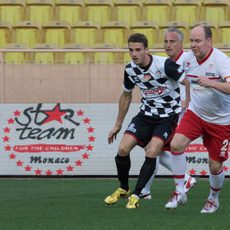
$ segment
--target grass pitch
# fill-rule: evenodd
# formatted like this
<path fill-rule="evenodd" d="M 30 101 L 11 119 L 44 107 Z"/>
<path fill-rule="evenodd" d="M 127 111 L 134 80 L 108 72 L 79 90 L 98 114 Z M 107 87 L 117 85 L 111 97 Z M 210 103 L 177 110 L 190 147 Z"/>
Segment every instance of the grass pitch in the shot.
<path fill-rule="evenodd" d="M 229 220 L 230 206 L 230 181 L 226 178 L 224 186 L 220 195 L 220 206 L 218 211 L 214 214 L 199 214 L 209 193 L 209 184 L 207 179 L 197 179 L 197 184 L 189 193 L 187 204 L 179 207 L 175 210 L 166 210 L 164 206 L 174 188 L 173 179 L 157 178 L 154 183 L 152 189 L 152 200 L 141 200 L 139 209 L 129 210 L 125 208 L 127 200 L 121 200 L 115 205 L 109 206 L 104 203 L 104 198 L 118 187 L 118 183 L 116 179 L 84 179 L 80 178 L 68 179 L 58 179 L 0 179 L 0 229 L 3 230 L 141 230 L 186 230 L 191 230 L 218 229 L 225 230 L 229 229 L 230 219 Z M 137 179 L 130 179 L 130 187 L 133 188 Z"/>

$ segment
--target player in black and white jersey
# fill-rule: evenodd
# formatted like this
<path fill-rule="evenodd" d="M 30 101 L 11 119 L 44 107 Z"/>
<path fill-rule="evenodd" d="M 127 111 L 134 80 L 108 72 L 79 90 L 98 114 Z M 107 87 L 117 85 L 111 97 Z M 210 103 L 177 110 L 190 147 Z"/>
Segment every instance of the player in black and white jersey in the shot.
<path fill-rule="evenodd" d="M 165 51 L 171 60 L 175 61 L 178 64 L 182 65 L 184 59 L 187 53 L 183 51 L 183 39 L 184 35 L 183 35 L 182 31 L 175 27 L 170 27 L 165 31 L 164 36 L 164 47 Z M 156 169 L 152 176 L 141 192 L 140 198 L 147 199 L 151 199 L 151 187 L 155 177 L 157 170 L 159 164 L 163 166 L 171 172 L 172 172 L 172 156 L 170 152 L 168 151 L 163 151 L 158 158 Z M 188 106 L 190 99 L 190 92 L 189 88 L 190 86 L 189 84 L 185 86 L 179 83 L 181 97 L 182 107 L 182 111 L 181 111 L 179 120 L 180 120 L 184 113 L 184 112 Z M 190 176 L 189 174 L 185 173 L 185 181 L 184 188 L 186 193 L 194 186 L 196 182 L 195 178 Z"/>
<path fill-rule="evenodd" d="M 155 169 L 157 156 L 161 153 L 163 146 L 169 142 L 172 135 L 177 124 L 179 114 L 182 110 L 181 105 L 180 92 L 178 84 L 185 82 L 185 78 L 178 64 L 168 58 L 158 56 L 150 55 L 148 48 L 148 41 L 144 34 L 137 33 L 130 36 L 128 40 L 128 45 L 129 51 L 132 61 L 126 65 L 124 75 L 124 80 L 123 84 L 124 90 L 119 100 L 119 109 L 114 128 L 110 132 L 108 136 L 108 143 L 111 144 L 115 139 L 122 126 L 123 121 L 128 111 L 132 98 L 132 92 L 135 86 L 139 87 L 142 95 L 140 110 L 138 114 L 132 119 L 123 136 L 119 145 L 118 152 L 115 159 L 120 187 L 112 194 L 105 198 L 105 203 L 110 204 L 114 204 L 122 197 L 127 197 L 130 195 L 129 180 L 129 172 L 131 164 L 130 159 L 130 152 L 137 144 L 145 149 L 145 160 L 141 168 L 137 183 L 132 195 L 129 198 L 126 208 L 137 208 L 139 205 L 139 196 L 141 191 L 152 175 Z"/>

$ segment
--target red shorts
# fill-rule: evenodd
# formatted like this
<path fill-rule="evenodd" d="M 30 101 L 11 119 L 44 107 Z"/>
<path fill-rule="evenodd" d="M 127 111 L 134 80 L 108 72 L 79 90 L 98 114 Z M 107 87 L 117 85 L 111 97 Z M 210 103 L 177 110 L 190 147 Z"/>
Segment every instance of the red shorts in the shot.
<path fill-rule="evenodd" d="M 206 148 L 207 148 L 209 155 L 209 157 L 213 160 L 222 162 L 228 159 L 228 150 L 230 142 L 230 125 L 219 125 L 211 123 L 209 123 L 203 120 L 190 110 L 187 110 L 182 119 L 176 130 L 176 133 L 178 133 L 182 134 L 188 138 L 192 141 L 201 136 L 203 137 L 203 143 Z"/>

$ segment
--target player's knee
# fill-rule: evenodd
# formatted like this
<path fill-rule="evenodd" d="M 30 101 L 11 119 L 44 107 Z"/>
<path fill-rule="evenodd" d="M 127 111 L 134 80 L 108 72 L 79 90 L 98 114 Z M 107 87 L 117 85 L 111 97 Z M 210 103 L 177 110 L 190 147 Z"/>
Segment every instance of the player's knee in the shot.
<path fill-rule="evenodd" d="M 128 156 L 130 152 L 130 151 L 129 147 L 122 145 L 120 145 L 118 151 L 118 155 L 123 156 Z"/>
<path fill-rule="evenodd" d="M 173 138 L 173 139 L 170 144 L 170 148 L 172 153 L 180 153 L 184 152 L 185 147 L 182 142 L 179 141 Z"/>
<path fill-rule="evenodd" d="M 209 159 L 209 168 L 211 173 L 214 174 L 219 174 L 223 169 L 223 164 L 222 162 L 214 161 Z"/>

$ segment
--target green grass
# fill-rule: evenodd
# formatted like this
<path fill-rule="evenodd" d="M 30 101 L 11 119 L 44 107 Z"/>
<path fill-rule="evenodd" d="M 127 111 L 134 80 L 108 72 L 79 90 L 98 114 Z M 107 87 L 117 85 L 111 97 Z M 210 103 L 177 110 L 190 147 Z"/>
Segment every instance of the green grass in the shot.
<path fill-rule="evenodd" d="M 76 178 L 74 179 L 4 179 L 0 180 L 0 229 L 3 230 L 127 230 L 148 230 L 152 229 L 161 230 L 191 230 L 218 229 L 222 230 L 229 229 L 230 197 L 230 186 L 229 179 L 226 179 L 223 190 L 220 195 L 220 208 L 215 214 L 209 215 L 199 213 L 209 192 L 209 185 L 207 179 L 198 179 L 197 185 L 189 192 L 188 204 L 180 207 L 176 210 L 165 210 L 164 205 L 174 187 L 173 179 L 161 179 L 157 178 L 152 188 L 153 200 L 141 200 L 140 207 L 134 210 L 127 210 L 125 207 L 127 200 L 122 200 L 112 206 L 107 206 L 103 201 L 105 197 L 116 189 L 118 184 L 116 179 L 84 179 Z M 134 187 L 135 179 L 131 179 L 131 187 Z"/>

